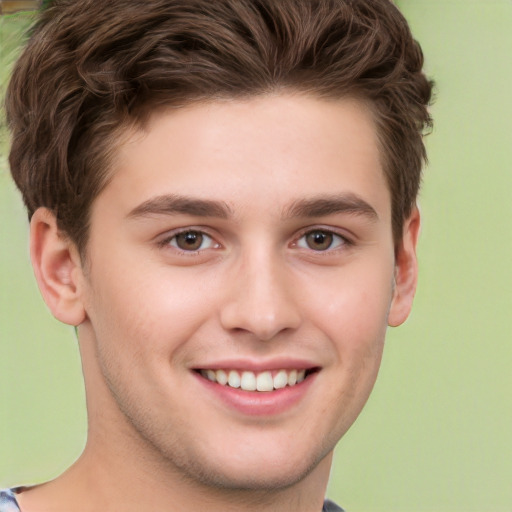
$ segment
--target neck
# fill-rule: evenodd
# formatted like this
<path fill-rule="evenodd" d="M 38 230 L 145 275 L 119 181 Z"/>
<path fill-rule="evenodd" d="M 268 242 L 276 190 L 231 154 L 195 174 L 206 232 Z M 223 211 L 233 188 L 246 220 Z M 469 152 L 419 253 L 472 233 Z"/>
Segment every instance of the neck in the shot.
<path fill-rule="evenodd" d="M 116 454 L 97 443 L 90 441 L 76 463 L 57 479 L 22 493 L 19 499 L 23 511 L 58 512 L 90 512 L 100 510 L 122 510 L 126 512 L 138 512 L 142 510 L 158 510 L 164 512 L 207 510 L 211 512 L 271 512 L 285 510 L 297 512 L 321 512 L 331 461 L 331 454 L 324 458 L 304 479 L 283 489 L 256 489 L 247 490 L 214 488 L 194 481 L 178 473 L 175 468 L 155 464 L 150 457 L 140 457 L 137 449 L 131 450 L 131 454 Z"/>

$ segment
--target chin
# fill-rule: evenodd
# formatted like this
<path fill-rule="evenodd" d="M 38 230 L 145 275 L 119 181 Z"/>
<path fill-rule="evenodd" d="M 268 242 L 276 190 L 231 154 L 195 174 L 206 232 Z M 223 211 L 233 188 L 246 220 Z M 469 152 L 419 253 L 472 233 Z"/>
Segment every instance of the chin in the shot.
<path fill-rule="evenodd" d="M 306 478 L 329 454 L 330 450 L 319 450 L 315 453 L 297 460 L 297 454 L 274 453 L 249 456 L 247 452 L 243 454 L 237 451 L 235 444 L 232 449 L 232 457 L 214 460 L 210 457 L 194 458 L 190 460 L 182 460 L 180 466 L 181 474 L 187 474 L 190 479 L 208 487 L 221 490 L 261 492 L 284 490 L 294 486 Z"/>
<path fill-rule="evenodd" d="M 292 487 L 307 477 L 318 464 L 310 466 L 288 468 L 281 465 L 279 468 L 267 467 L 262 467 L 255 471 L 252 471 L 247 468 L 237 471 L 228 471 L 224 467 L 221 471 L 217 468 L 201 468 L 200 474 L 196 474 L 196 479 L 200 481 L 203 485 L 220 489 L 235 491 L 259 491 L 266 492 L 282 490 Z"/>

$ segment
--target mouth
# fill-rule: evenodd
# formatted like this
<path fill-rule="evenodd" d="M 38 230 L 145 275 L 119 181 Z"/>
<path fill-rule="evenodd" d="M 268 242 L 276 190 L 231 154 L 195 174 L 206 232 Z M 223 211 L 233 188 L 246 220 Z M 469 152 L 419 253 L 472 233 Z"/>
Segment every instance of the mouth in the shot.
<path fill-rule="evenodd" d="M 292 388 L 302 383 L 312 375 L 320 370 L 318 368 L 298 368 L 294 369 L 266 370 L 257 372 L 247 370 L 231 369 L 199 369 L 195 371 L 203 378 L 211 382 L 234 389 L 238 389 L 243 391 L 268 393 L 286 388 Z"/>

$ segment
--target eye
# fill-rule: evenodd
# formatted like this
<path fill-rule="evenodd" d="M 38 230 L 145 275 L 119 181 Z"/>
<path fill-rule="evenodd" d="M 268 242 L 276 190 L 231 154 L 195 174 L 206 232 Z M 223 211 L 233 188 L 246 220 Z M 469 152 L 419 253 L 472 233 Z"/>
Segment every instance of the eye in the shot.
<path fill-rule="evenodd" d="M 343 237 L 327 230 L 316 229 L 306 233 L 297 241 L 297 246 L 301 248 L 314 250 L 315 251 L 324 251 L 337 248 L 348 243 Z"/>
<path fill-rule="evenodd" d="M 187 230 L 174 235 L 166 242 L 171 246 L 175 247 L 183 251 L 198 251 L 216 247 L 218 246 L 211 237 L 201 231 L 193 230 Z"/>

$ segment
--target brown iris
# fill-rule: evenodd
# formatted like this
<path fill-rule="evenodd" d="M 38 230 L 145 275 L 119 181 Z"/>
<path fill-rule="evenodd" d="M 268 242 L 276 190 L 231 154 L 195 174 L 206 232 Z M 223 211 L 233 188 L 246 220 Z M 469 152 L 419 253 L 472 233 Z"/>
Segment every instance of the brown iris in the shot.
<path fill-rule="evenodd" d="M 333 234 L 325 231 L 318 230 L 312 231 L 306 234 L 306 242 L 309 248 L 313 250 L 319 251 L 323 251 L 329 249 L 333 242 Z"/>
<path fill-rule="evenodd" d="M 200 249 L 204 238 L 203 234 L 197 231 L 187 231 L 177 234 L 175 237 L 176 241 L 176 245 L 181 249 L 187 251 L 194 251 Z"/>

